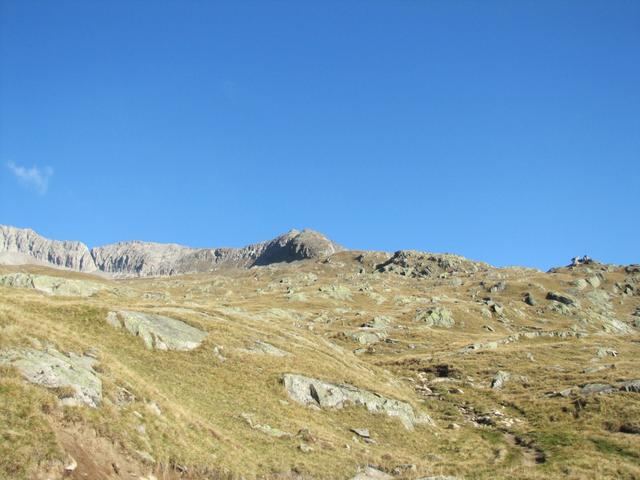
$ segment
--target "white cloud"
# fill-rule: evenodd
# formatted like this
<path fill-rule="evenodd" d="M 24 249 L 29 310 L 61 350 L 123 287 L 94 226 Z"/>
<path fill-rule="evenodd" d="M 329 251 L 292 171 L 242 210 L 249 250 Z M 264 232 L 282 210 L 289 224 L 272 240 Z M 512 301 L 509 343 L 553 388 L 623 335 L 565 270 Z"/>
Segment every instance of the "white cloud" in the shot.
<path fill-rule="evenodd" d="M 12 162 L 8 162 L 7 166 L 20 182 L 30 188 L 33 188 L 39 195 L 44 195 L 47 191 L 50 179 L 53 174 L 53 169 L 50 167 L 39 168 L 35 166 L 27 168 L 17 165 Z"/>

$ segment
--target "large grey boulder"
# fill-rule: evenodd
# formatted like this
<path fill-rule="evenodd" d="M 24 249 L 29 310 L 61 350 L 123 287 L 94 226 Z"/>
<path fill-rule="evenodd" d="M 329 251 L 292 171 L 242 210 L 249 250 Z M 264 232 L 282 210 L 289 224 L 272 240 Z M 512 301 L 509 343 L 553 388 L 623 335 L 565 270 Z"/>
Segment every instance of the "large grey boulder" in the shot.
<path fill-rule="evenodd" d="M 63 296 L 71 296 L 88 297 L 97 293 L 106 287 L 102 284 L 97 282 L 44 275 L 30 274 L 18 272 L 0 276 L 0 285 L 18 288 L 30 288 L 50 295 Z"/>
<path fill-rule="evenodd" d="M 102 397 L 102 382 L 92 367 L 97 361 L 91 357 L 76 355 L 72 353 L 65 355 L 50 346 L 43 351 L 30 348 L 7 349 L 0 352 L 0 364 L 10 365 L 16 368 L 27 381 L 49 388 L 70 387 L 73 392 L 72 396 L 64 398 L 60 401 L 66 405 L 76 405 L 85 404 L 94 408 L 100 406 Z"/>
<path fill-rule="evenodd" d="M 364 406 L 368 411 L 384 413 L 390 416 L 398 418 L 407 429 L 412 429 L 417 425 L 425 424 L 433 425 L 432 419 L 427 415 L 415 412 L 413 408 L 408 403 L 388 398 L 376 393 L 346 384 L 335 384 L 298 374 L 284 374 L 283 379 L 283 384 L 289 396 L 298 403 L 305 405 L 314 405 L 324 408 L 330 408 L 341 409 L 350 404 Z"/>
<path fill-rule="evenodd" d="M 130 333 L 140 337 L 148 349 L 185 351 L 197 348 L 206 337 L 207 333 L 184 322 L 173 318 L 155 314 L 123 310 L 108 312 L 106 321 L 115 328 L 124 328 Z"/>

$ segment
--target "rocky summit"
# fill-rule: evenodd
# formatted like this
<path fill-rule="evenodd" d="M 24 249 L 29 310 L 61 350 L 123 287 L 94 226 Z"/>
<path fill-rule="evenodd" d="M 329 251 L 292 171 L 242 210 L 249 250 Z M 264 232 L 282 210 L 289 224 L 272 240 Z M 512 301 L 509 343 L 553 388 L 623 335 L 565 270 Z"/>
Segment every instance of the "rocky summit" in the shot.
<path fill-rule="evenodd" d="M 272 240 L 238 248 L 191 248 L 173 244 L 126 242 L 90 249 L 82 243 L 48 240 L 27 229 L 0 226 L 0 479 L 266 479 L 631 479 L 640 478 L 640 265 L 608 265 L 583 256 L 547 272 L 521 267 L 498 268 L 456 255 L 402 250 L 395 253 L 347 250 L 317 232 L 293 230 Z"/>

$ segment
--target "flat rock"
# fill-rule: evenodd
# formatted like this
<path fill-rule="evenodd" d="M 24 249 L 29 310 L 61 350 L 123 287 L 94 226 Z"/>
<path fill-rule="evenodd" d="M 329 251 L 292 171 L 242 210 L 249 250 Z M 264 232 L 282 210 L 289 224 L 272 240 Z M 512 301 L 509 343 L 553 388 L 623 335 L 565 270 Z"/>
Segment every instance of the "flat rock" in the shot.
<path fill-rule="evenodd" d="M 253 415 L 247 413 L 243 413 L 239 416 L 253 429 L 259 431 L 264 434 L 276 438 L 290 438 L 293 436 L 289 433 L 288 433 L 266 424 L 262 424 L 255 421 Z"/>
<path fill-rule="evenodd" d="M 0 351 L 0 364 L 14 366 L 27 381 L 48 388 L 70 387 L 74 392 L 72 396 L 64 398 L 60 401 L 66 405 L 74 405 L 85 404 L 94 408 L 100 406 L 102 397 L 102 382 L 92 367 L 97 361 L 90 357 L 76 355 L 72 353 L 65 355 L 50 347 L 43 350 L 38 350 L 29 348 L 9 349 Z"/>
<path fill-rule="evenodd" d="M 123 328 L 133 335 L 141 337 L 146 347 L 150 349 L 165 350 L 174 350 L 185 351 L 197 348 L 206 337 L 207 333 L 182 321 L 161 315 L 123 310 L 109 312 L 106 319 L 109 324 L 116 328 Z"/>
<path fill-rule="evenodd" d="M 581 395 L 605 394 L 614 392 L 616 389 L 612 385 L 606 384 L 595 383 L 591 384 L 587 384 L 582 387 L 580 391 Z"/>
<path fill-rule="evenodd" d="M 284 387 L 291 398 L 302 405 L 314 405 L 324 408 L 333 408 L 340 409 L 350 404 L 365 406 L 369 412 L 381 412 L 393 417 L 397 417 L 407 429 L 412 429 L 417 425 L 424 424 L 433 425 L 431 418 L 424 414 L 417 414 L 408 403 L 385 397 L 376 393 L 346 384 L 339 385 L 296 374 L 284 374 L 283 379 Z"/>
<path fill-rule="evenodd" d="M 349 333 L 351 334 L 347 335 L 357 342 L 362 345 L 368 345 L 377 343 L 383 340 L 387 337 L 386 333 L 382 332 L 378 332 L 365 329 L 360 331 Z"/>
<path fill-rule="evenodd" d="M 368 429 L 366 428 L 351 428 L 350 430 L 354 433 L 363 438 L 370 438 L 370 433 Z"/>
<path fill-rule="evenodd" d="M 18 272 L 0 276 L 0 285 L 18 288 L 27 288 L 36 290 L 49 295 L 87 297 L 94 295 L 105 288 L 102 284 L 95 282 L 51 276 L 22 273 Z"/>
<path fill-rule="evenodd" d="M 281 357 L 289 356 L 292 354 L 261 340 L 257 340 L 249 347 L 244 349 L 240 349 L 243 353 L 257 354 L 268 355 L 272 356 Z"/>

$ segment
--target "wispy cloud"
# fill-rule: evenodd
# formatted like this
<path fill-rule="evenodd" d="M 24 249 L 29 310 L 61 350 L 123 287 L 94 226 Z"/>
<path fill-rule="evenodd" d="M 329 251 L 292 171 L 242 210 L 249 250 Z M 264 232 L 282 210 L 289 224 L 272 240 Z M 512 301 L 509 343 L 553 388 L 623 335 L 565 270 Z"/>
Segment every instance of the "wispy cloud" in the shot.
<path fill-rule="evenodd" d="M 53 169 L 50 167 L 39 168 L 35 166 L 28 168 L 17 165 L 13 162 L 8 162 L 7 166 L 17 179 L 24 185 L 35 190 L 39 195 L 43 195 L 47 192 L 50 180 L 53 174 Z"/>

